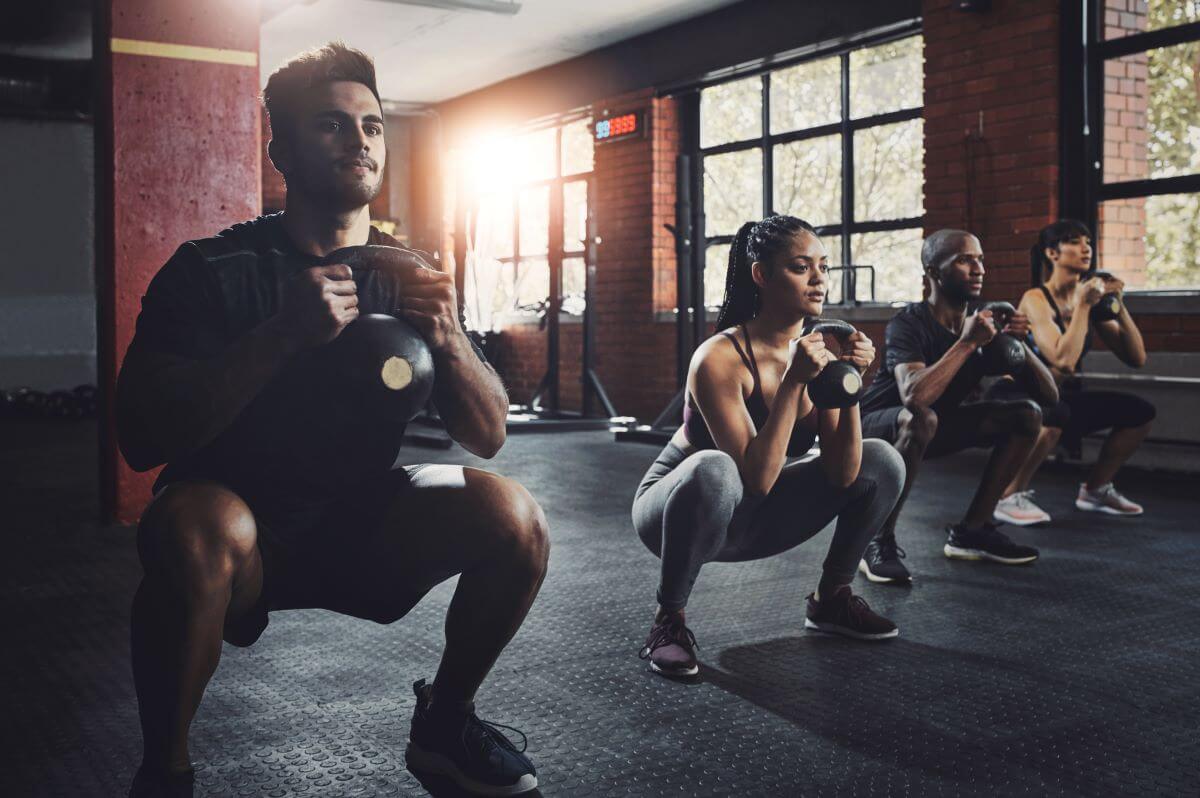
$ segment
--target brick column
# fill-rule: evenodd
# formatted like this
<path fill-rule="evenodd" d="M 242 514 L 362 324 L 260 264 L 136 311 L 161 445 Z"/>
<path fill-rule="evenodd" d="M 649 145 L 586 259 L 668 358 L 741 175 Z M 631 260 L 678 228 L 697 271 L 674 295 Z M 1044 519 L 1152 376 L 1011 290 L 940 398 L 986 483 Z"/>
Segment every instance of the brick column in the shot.
<path fill-rule="evenodd" d="M 1059 174 L 1059 5 L 1041 0 L 997 0 L 986 14 L 958 12 L 952 0 L 926 0 L 923 5 L 926 66 L 924 98 L 926 234 L 943 227 L 967 228 L 979 236 L 989 264 L 984 293 L 987 298 L 1014 300 L 1029 286 L 1029 250 L 1039 229 L 1056 218 Z"/>

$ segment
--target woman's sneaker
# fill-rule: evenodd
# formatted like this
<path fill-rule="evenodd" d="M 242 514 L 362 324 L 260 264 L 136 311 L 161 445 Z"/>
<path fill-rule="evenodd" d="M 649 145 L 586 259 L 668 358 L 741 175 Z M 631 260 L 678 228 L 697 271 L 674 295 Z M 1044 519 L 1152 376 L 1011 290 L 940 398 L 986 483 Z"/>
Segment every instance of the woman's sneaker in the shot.
<path fill-rule="evenodd" d="M 909 583 L 912 579 L 911 574 L 901 561 L 907 554 L 898 545 L 894 537 L 871 540 L 860 559 L 859 570 L 873 583 Z"/>
<path fill-rule="evenodd" d="M 515 796 L 537 788 L 536 771 L 530 759 L 524 755 L 526 740 L 524 734 L 513 728 L 480 720 L 475 714 L 472 706 L 464 713 L 431 711 L 431 687 L 421 680 L 413 684 L 417 700 L 412 721 L 406 759 L 409 769 L 417 773 L 445 775 L 469 794 L 485 796 Z M 501 731 L 502 727 L 522 736 L 522 745 L 519 750 Z"/>
<path fill-rule="evenodd" d="M 1032 562 L 1040 556 L 1036 548 L 1015 543 L 997 529 L 994 524 L 986 523 L 979 528 L 971 529 L 962 524 L 947 526 L 948 537 L 944 549 L 944 554 L 947 558 L 964 560 L 985 560 L 1012 565 Z"/>
<path fill-rule="evenodd" d="M 1051 521 L 1051 516 L 1041 508 L 1033 502 L 1034 490 L 1016 492 L 1002 499 L 998 502 L 993 514 L 994 520 L 1000 523 L 1006 523 L 1018 526 L 1027 526 Z"/>
<path fill-rule="evenodd" d="M 1078 495 L 1075 504 L 1079 510 L 1104 513 L 1125 516 L 1132 516 L 1141 515 L 1144 511 L 1142 506 L 1126 498 L 1116 490 L 1112 481 L 1094 491 L 1088 490 L 1086 483 L 1081 483 Z"/>
<path fill-rule="evenodd" d="M 831 595 L 824 596 L 818 601 L 812 593 L 807 597 L 805 628 L 840 635 L 862 640 L 879 640 L 898 637 L 898 628 L 894 623 L 872 611 L 865 600 L 853 594 L 849 585 L 844 585 L 837 588 Z"/>
<path fill-rule="evenodd" d="M 684 614 L 680 613 L 670 613 L 661 621 L 655 623 L 652 628 L 643 648 L 639 651 L 639 658 L 649 660 L 650 670 L 669 677 L 688 677 L 698 675 L 699 669 L 694 650 L 698 645 L 692 632 L 684 623 Z"/>
<path fill-rule="evenodd" d="M 149 769 L 143 764 L 136 772 L 127 798 L 191 798 L 194 794 L 194 781 L 195 777 L 193 768 L 182 772 L 153 771 Z"/>

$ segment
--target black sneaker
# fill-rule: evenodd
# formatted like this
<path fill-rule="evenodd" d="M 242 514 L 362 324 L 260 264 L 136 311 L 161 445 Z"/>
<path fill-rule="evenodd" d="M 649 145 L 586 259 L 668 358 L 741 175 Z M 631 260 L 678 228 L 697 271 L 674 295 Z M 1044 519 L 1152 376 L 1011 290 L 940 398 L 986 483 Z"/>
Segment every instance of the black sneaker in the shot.
<path fill-rule="evenodd" d="M 417 701 L 411 725 L 410 740 L 406 753 L 406 760 L 410 770 L 447 776 L 468 793 L 486 796 L 510 796 L 524 793 L 537 788 L 536 771 L 530 759 L 524 755 L 526 737 L 519 730 L 480 720 L 472 709 L 462 716 L 440 717 L 430 711 L 431 686 L 419 679 L 413 686 Z M 502 727 L 522 736 L 522 746 L 520 750 L 500 731 Z"/>
<path fill-rule="evenodd" d="M 853 595 L 849 585 L 840 586 L 832 595 L 825 596 L 818 602 L 812 593 L 807 598 L 805 626 L 808 629 L 837 634 L 862 640 L 879 640 L 898 637 L 898 628 L 893 622 L 873 612 L 862 597 Z"/>
<path fill-rule="evenodd" d="M 149 770 L 144 765 L 136 772 L 128 794 L 128 798 L 192 798 L 194 785 L 194 770 L 176 773 Z"/>
<path fill-rule="evenodd" d="M 907 554 L 898 544 L 893 536 L 881 539 L 874 539 L 868 545 L 860 561 L 859 569 L 872 583 L 883 583 L 911 582 L 911 574 L 901 561 Z"/>
<path fill-rule="evenodd" d="M 969 529 L 962 524 L 947 526 L 948 539 L 944 547 L 945 556 L 952 559 L 971 560 L 987 560 L 1010 565 L 1030 563 L 1038 559 L 1039 553 L 1036 548 L 1015 543 L 997 529 L 996 524 L 986 523 L 979 528 Z"/>

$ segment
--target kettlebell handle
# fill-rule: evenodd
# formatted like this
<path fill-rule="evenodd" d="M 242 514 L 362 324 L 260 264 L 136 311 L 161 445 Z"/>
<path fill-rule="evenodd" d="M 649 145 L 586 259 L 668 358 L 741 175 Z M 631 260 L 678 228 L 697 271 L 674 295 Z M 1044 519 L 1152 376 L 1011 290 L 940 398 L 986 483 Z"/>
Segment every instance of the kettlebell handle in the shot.
<path fill-rule="evenodd" d="M 836 319 L 821 319 L 817 318 L 806 323 L 806 334 L 819 333 L 833 336 L 842 341 L 855 333 L 856 329 L 850 323 Z"/>
<path fill-rule="evenodd" d="M 1011 303 L 1003 301 L 995 301 L 986 303 L 978 308 L 977 312 L 984 311 L 991 311 L 1001 327 L 1006 324 L 1017 311 Z"/>

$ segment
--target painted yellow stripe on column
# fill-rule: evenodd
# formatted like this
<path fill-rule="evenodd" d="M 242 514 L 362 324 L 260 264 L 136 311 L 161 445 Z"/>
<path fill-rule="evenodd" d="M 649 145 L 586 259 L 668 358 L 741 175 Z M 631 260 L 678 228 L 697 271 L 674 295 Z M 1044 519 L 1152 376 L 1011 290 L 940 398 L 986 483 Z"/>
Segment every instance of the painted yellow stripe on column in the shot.
<path fill-rule="evenodd" d="M 257 52 L 174 44 L 118 38 L 111 39 L 111 48 L 113 53 L 169 58 L 184 60 L 209 62 L 253 67 L 257 66 Z"/>

